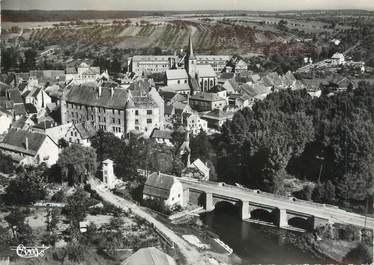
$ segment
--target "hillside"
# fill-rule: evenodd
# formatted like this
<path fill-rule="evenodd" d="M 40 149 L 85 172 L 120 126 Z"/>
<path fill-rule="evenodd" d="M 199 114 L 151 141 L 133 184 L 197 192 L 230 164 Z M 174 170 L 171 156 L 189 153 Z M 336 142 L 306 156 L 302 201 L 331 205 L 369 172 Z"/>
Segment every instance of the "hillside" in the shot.
<path fill-rule="evenodd" d="M 189 35 L 192 31 L 194 47 L 199 52 L 217 53 L 218 52 L 227 54 L 240 51 L 241 53 L 254 52 L 262 53 L 264 48 L 274 42 L 282 43 L 288 39 L 289 35 L 279 32 L 261 31 L 250 27 L 226 25 L 222 23 L 208 24 L 177 20 L 155 24 L 145 22 L 141 23 L 96 24 L 83 23 L 79 25 L 61 26 L 57 26 L 46 28 L 36 29 L 24 34 L 23 37 L 33 42 L 40 42 L 46 45 L 53 44 L 68 45 L 74 43 L 78 43 L 86 45 L 102 45 L 125 49 L 132 49 L 151 48 L 158 47 L 162 49 L 178 49 L 186 47 Z"/>

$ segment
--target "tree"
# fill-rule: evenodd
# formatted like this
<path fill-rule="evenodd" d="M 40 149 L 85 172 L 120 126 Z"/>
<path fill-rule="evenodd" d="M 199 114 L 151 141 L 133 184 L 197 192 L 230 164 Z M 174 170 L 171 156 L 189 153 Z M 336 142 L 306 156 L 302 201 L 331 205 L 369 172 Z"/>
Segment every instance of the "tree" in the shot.
<path fill-rule="evenodd" d="M 46 214 L 47 231 L 51 232 L 50 233 L 54 232 L 57 227 L 57 225 L 59 221 L 59 217 L 60 213 L 58 209 L 52 209 L 54 210 L 49 210 L 47 216 Z"/>
<path fill-rule="evenodd" d="M 36 59 L 37 53 L 36 51 L 32 49 L 29 49 L 24 52 L 25 57 L 25 65 L 23 65 L 27 68 L 23 70 L 31 70 L 36 68 Z"/>
<path fill-rule="evenodd" d="M 37 201 L 45 198 L 46 194 L 43 183 L 41 181 L 38 176 L 26 175 L 24 176 L 19 176 L 12 180 L 10 182 L 6 189 L 5 200 L 8 204 L 26 204 L 33 203 Z"/>
<path fill-rule="evenodd" d="M 15 208 L 13 209 L 12 209 L 9 215 L 5 216 L 4 220 L 8 223 L 13 235 L 13 238 L 17 239 L 17 233 L 16 235 L 17 228 L 24 224 L 26 216 L 19 208 Z"/>
<path fill-rule="evenodd" d="M 89 205 L 88 197 L 86 192 L 81 189 L 78 189 L 74 194 L 67 199 L 67 202 L 64 208 L 64 212 L 74 228 L 78 229 L 79 227 L 79 222 L 83 221 L 87 214 L 87 209 Z"/>
<path fill-rule="evenodd" d="M 10 243 L 11 237 L 9 231 L 10 230 L 5 227 L 0 226 L 0 249 L 4 249 L 9 246 L 9 241 Z"/>
<path fill-rule="evenodd" d="M 95 175 L 97 166 L 96 161 L 96 154 L 94 149 L 89 147 L 84 147 L 77 144 L 73 144 L 65 149 L 60 153 L 57 163 L 60 167 L 65 177 L 68 181 L 71 186 L 78 183 L 83 183 L 85 177 L 90 174 Z"/>
<path fill-rule="evenodd" d="M 63 149 L 69 146 L 69 143 L 63 138 L 62 138 L 58 140 L 58 144 L 59 148 Z"/>
<path fill-rule="evenodd" d="M 116 156 L 121 152 L 121 147 L 122 147 L 124 143 L 117 137 L 112 133 L 108 132 L 104 132 L 103 130 L 99 130 L 96 134 L 96 135 L 91 138 L 91 146 L 96 149 L 97 157 L 98 162 L 101 162 L 108 158 L 115 160 Z"/>
<path fill-rule="evenodd" d="M 13 172 L 15 168 L 13 164 L 12 158 L 10 156 L 3 154 L 0 150 L 0 172 L 7 174 L 11 173 Z"/>
<path fill-rule="evenodd" d="M 191 153 L 191 157 L 192 161 L 193 161 L 199 158 L 203 161 L 205 161 L 209 160 L 210 156 L 211 153 L 213 149 L 210 143 L 209 139 L 207 135 L 204 131 L 201 131 L 197 136 L 193 137 L 191 137 L 190 143 Z"/>

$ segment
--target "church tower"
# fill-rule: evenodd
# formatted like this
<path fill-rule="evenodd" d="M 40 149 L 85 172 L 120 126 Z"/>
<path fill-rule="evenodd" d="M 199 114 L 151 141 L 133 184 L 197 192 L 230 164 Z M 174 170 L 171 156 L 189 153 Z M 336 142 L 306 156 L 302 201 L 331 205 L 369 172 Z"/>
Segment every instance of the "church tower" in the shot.
<path fill-rule="evenodd" d="M 191 78 L 195 78 L 196 72 L 197 59 L 196 58 L 193 52 L 192 37 L 190 33 L 189 40 L 189 48 L 188 53 L 186 57 L 186 61 L 185 63 L 187 72 Z"/>

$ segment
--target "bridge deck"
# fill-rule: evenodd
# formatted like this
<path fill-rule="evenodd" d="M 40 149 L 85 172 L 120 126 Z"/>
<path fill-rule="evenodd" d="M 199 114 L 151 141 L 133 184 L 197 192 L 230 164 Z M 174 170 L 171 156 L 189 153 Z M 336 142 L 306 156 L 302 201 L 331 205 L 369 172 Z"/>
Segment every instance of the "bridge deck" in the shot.
<path fill-rule="evenodd" d="M 263 205 L 269 207 L 280 208 L 285 209 L 291 213 L 298 213 L 307 216 L 314 216 L 319 218 L 326 219 L 334 223 L 350 224 L 374 229 L 374 219 L 357 214 L 348 212 L 337 207 L 328 205 L 315 203 L 301 200 L 293 200 L 289 197 L 276 195 L 268 193 L 259 193 L 255 190 L 248 189 L 226 184 L 223 186 L 216 182 L 204 181 L 198 181 L 184 178 L 180 178 L 183 187 L 217 195 L 221 197 L 225 197 L 252 203 L 254 205 Z"/>

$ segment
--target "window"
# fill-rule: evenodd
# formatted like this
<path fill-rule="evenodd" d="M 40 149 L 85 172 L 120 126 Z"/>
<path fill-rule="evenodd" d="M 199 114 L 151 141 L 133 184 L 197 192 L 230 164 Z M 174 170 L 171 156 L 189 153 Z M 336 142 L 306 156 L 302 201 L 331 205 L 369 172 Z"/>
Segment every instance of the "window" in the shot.
<path fill-rule="evenodd" d="M 187 82 L 187 80 L 184 80 L 185 85 Z"/>
<path fill-rule="evenodd" d="M 152 115 L 152 110 L 147 110 L 147 115 Z"/>
<path fill-rule="evenodd" d="M 117 113 L 120 114 L 120 110 L 117 110 Z"/>
<path fill-rule="evenodd" d="M 101 121 L 101 117 L 99 115 L 98 119 L 100 123 Z"/>
<path fill-rule="evenodd" d="M 180 84 L 180 80 L 178 80 L 177 83 Z"/>
<path fill-rule="evenodd" d="M 152 119 L 147 119 L 147 124 L 151 124 L 152 123 Z"/>
<path fill-rule="evenodd" d="M 106 122 L 106 117 L 104 117 L 104 122 Z"/>
<path fill-rule="evenodd" d="M 136 126 L 137 125 L 139 124 L 139 120 L 137 118 L 135 121 Z"/>
<path fill-rule="evenodd" d="M 73 131 L 71 131 L 71 136 L 73 136 Z"/>
<path fill-rule="evenodd" d="M 118 132 L 121 132 L 121 127 L 118 127 Z"/>
<path fill-rule="evenodd" d="M 121 124 L 121 119 L 118 119 L 118 124 Z"/>
<path fill-rule="evenodd" d="M 77 132 L 74 133 L 75 137 L 77 137 Z"/>
<path fill-rule="evenodd" d="M 139 130 L 139 127 L 137 126 L 135 126 L 135 130 Z"/>
<path fill-rule="evenodd" d="M 135 115 L 139 115 L 139 111 L 137 110 L 135 110 Z"/>
<path fill-rule="evenodd" d="M 112 123 L 115 124 L 115 118 L 112 118 Z"/>

